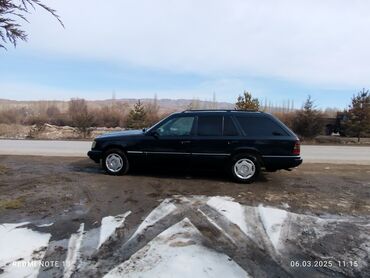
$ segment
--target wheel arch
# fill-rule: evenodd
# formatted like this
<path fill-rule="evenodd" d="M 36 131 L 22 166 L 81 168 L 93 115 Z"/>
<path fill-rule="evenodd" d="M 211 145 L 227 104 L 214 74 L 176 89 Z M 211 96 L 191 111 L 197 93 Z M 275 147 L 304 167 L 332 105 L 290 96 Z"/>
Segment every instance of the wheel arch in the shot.
<path fill-rule="evenodd" d="M 230 157 L 231 159 L 237 155 L 244 154 L 254 155 L 257 159 L 260 165 L 264 167 L 264 164 L 261 153 L 256 149 L 254 148 L 238 148 L 232 152 Z"/>
<path fill-rule="evenodd" d="M 107 145 L 103 147 L 102 152 L 103 150 L 103 153 L 107 152 L 109 150 L 114 149 L 118 149 L 125 153 L 126 155 L 127 153 L 127 152 L 124 146 L 121 145 L 116 143 L 111 143 L 113 144 L 107 144 Z"/>

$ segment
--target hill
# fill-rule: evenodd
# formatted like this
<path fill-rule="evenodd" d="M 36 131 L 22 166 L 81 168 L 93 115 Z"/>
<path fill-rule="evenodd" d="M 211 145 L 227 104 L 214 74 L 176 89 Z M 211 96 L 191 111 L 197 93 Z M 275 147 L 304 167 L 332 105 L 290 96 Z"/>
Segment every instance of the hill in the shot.
<path fill-rule="evenodd" d="M 165 113 L 177 111 L 181 111 L 187 109 L 191 107 L 194 109 L 209 109 L 213 108 L 226 109 L 234 109 L 234 104 L 226 102 L 217 102 L 197 100 L 185 99 L 160 99 L 156 100 L 147 98 L 145 99 L 140 99 L 144 104 L 148 103 L 152 103 L 156 101 L 160 108 L 160 113 Z M 57 106 L 61 111 L 65 111 L 68 107 L 68 101 L 52 100 L 28 101 L 20 101 L 4 99 L 0 99 L 0 111 L 5 110 L 11 108 L 24 108 L 34 110 L 43 110 L 52 105 Z M 90 108 L 98 108 L 109 105 L 121 105 L 130 109 L 139 99 L 131 99 L 118 99 L 96 100 L 88 100 L 87 103 Z"/>

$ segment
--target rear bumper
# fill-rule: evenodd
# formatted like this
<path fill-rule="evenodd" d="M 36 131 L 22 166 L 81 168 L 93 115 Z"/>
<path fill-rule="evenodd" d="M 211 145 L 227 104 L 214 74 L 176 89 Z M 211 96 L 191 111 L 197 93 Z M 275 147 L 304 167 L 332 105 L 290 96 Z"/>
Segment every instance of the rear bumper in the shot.
<path fill-rule="evenodd" d="M 266 169 L 268 169 L 272 170 L 285 169 L 293 168 L 298 166 L 303 163 L 303 159 L 299 156 L 263 156 L 264 167 L 265 165 Z"/>
<path fill-rule="evenodd" d="M 94 150 L 92 150 L 87 153 L 88 157 L 97 163 L 99 163 L 102 158 L 102 151 Z"/>

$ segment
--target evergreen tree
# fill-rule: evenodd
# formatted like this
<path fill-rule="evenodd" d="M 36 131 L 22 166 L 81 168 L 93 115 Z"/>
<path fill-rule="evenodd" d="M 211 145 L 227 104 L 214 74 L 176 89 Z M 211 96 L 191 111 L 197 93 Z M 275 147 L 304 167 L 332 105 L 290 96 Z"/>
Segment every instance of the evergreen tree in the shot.
<path fill-rule="evenodd" d="M 16 46 L 19 39 L 20 40 L 27 41 L 27 34 L 22 25 L 24 23 L 28 23 L 27 18 L 32 11 L 36 9 L 37 6 L 42 8 L 52 15 L 59 21 L 62 26 L 64 26 L 58 15 L 57 15 L 55 10 L 42 3 L 40 0 L 0 0 L 0 48 L 6 49 L 5 44 L 10 43 Z"/>
<path fill-rule="evenodd" d="M 305 102 L 302 110 L 298 111 L 296 117 L 293 122 L 293 129 L 296 133 L 304 138 L 313 138 L 318 135 L 323 129 L 323 125 L 322 114 L 319 110 L 315 109 L 314 102 L 309 95 Z"/>
<path fill-rule="evenodd" d="M 361 136 L 365 135 L 366 133 L 370 133 L 370 97 L 369 90 L 364 89 L 352 97 L 352 102 L 347 113 L 348 119 L 345 125 L 345 129 L 347 134 L 352 134 L 358 138 L 359 143 Z"/>
<path fill-rule="evenodd" d="M 135 104 L 134 107 L 129 113 L 126 124 L 127 128 L 134 129 L 139 129 L 147 126 L 147 112 L 144 106 L 139 99 Z"/>
<path fill-rule="evenodd" d="M 238 110 L 259 110 L 259 100 L 256 98 L 252 98 L 252 94 L 246 91 L 244 91 L 243 95 L 239 95 L 239 96 L 235 105 L 235 109 Z"/>

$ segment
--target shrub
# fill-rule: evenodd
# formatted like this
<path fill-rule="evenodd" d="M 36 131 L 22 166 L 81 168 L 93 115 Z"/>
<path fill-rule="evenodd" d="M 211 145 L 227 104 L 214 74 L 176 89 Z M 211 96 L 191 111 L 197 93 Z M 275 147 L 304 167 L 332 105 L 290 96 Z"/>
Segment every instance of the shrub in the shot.
<path fill-rule="evenodd" d="M 100 109 L 96 109 L 93 114 L 94 114 L 94 120 L 93 125 L 96 126 L 102 126 L 110 128 L 112 127 L 116 127 L 123 126 L 124 121 L 125 117 L 123 111 L 121 111 L 116 107 L 105 106 Z"/>
<path fill-rule="evenodd" d="M 92 126 L 93 120 L 93 116 L 89 113 L 87 105 L 85 100 L 83 99 L 71 99 L 69 103 L 69 106 L 68 110 L 71 121 L 71 125 L 78 128 L 82 133 L 84 137 L 85 139 L 88 133 L 88 128 Z"/>
<path fill-rule="evenodd" d="M 275 116 L 287 126 L 292 129 L 293 129 L 294 121 L 297 116 L 297 112 L 293 111 L 291 112 L 285 112 L 287 113 L 279 112 L 273 113 Z"/>

